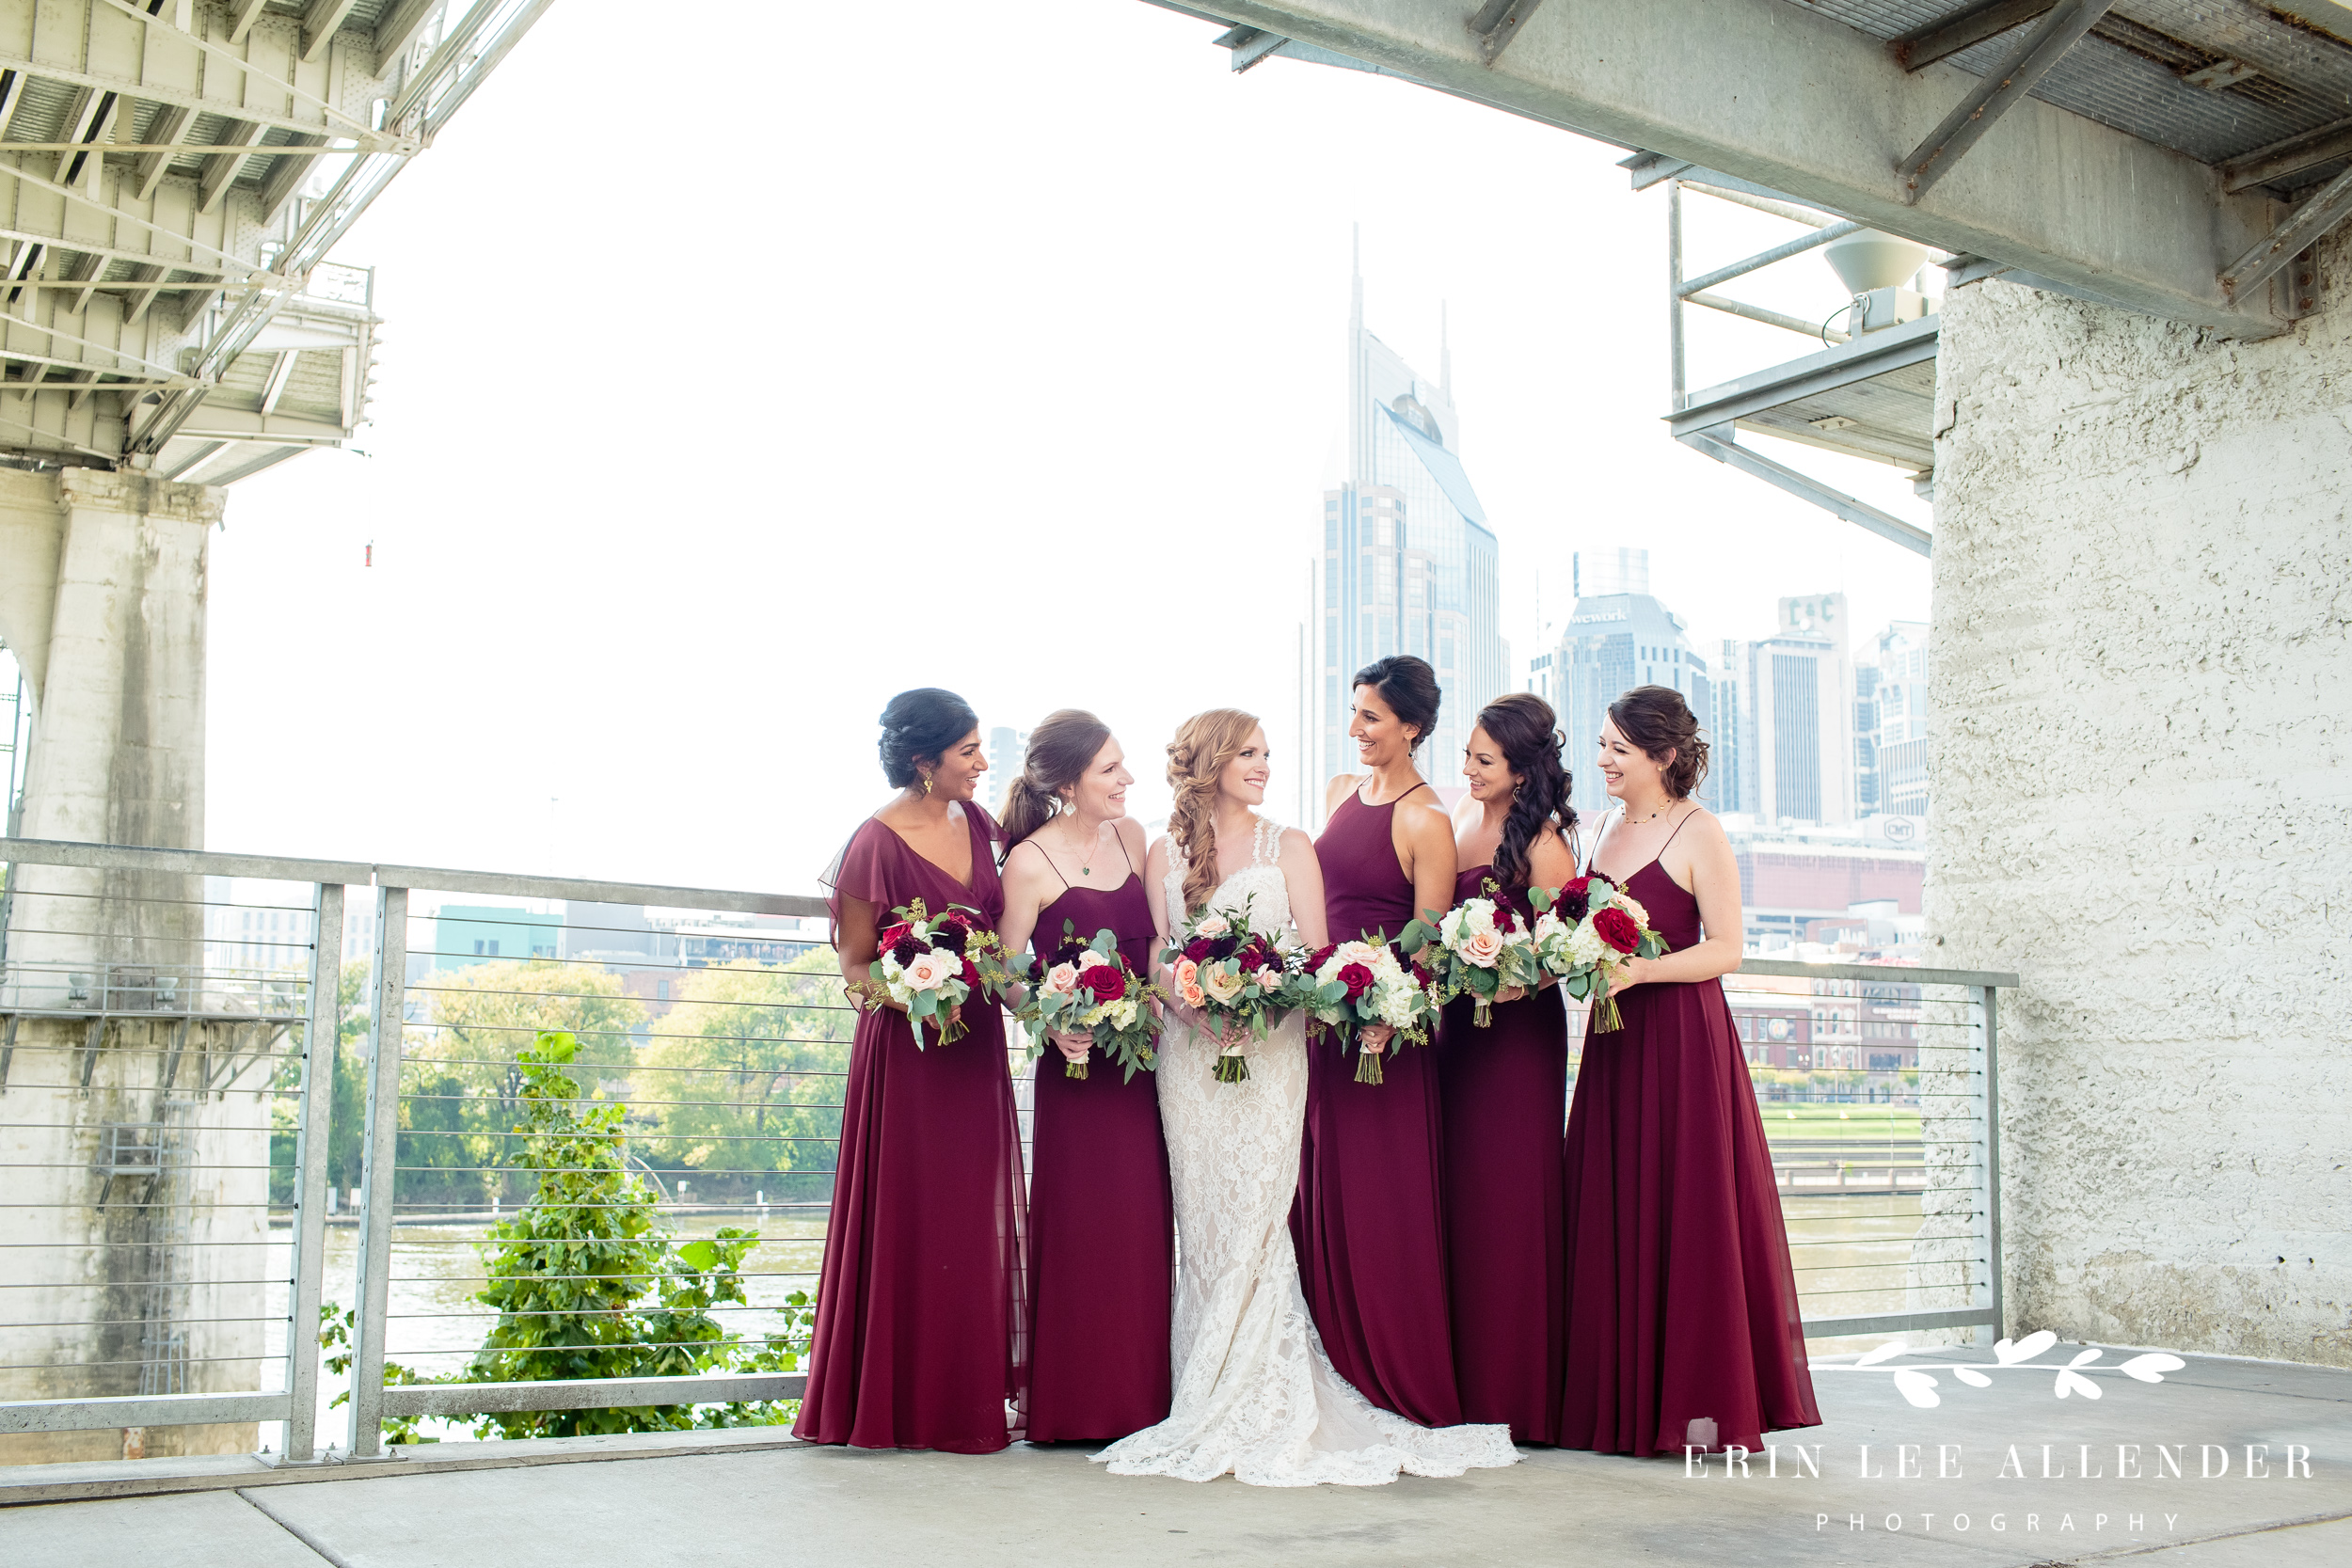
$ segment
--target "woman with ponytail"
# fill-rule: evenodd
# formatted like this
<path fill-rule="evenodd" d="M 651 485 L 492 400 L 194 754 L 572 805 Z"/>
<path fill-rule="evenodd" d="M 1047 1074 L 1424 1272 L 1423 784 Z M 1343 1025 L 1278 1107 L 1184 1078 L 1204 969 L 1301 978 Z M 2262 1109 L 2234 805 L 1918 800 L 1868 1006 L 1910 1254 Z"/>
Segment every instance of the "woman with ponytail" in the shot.
<path fill-rule="evenodd" d="M 1375 1403 L 1429 1426 L 1452 1426 L 1464 1418 L 1456 1388 L 1445 1277 L 1438 1089 L 1432 1050 L 1406 1050 L 1390 1056 L 1380 1085 L 1362 1084 L 1334 1038 L 1311 1044 L 1311 1082 L 1305 1152 L 1292 1227 L 1316 1325 L 1336 1367 Z M 1350 730 L 1367 771 L 1329 781 L 1325 829 L 1315 847 L 1326 882 L 1326 921 L 1332 942 L 1397 938 L 1418 914 L 1450 908 L 1455 879 L 1454 839 L 1438 795 L 1417 770 L 1418 749 L 1436 724 L 1442 693 L 1432 667 L 1418 657 L 1395 655 L 1356 673 Z M 1359 1049 L 1380 1052 L 1391 1032 L 1375 1024 L 1358 1033 Z"/>
<path fill-rule="evenodd" d="M 1568 1307 L 1560 1446 L 1642 1456 L 1740 1446 L 1757 1452 L 1768 1431 L 1820 1424 L 1776 1180 L 1745 1058 L 1720 981 L 1743 958 L 1740 870 L 1722 824 L 1692 797 L 1706 773 L 1708 748 L 1680 692 L 1647 685 L 1627 691 L 1607 708 L 1597 762 L 1609 795 L 1618 801 L 1589 855 L 1588 867 L 1640 901 L 1669 950 L 1660 958 L 1626 959 L 1612 981 L 1622 1027 L 1587 1034 L 1564 1149 Z"/>
<path fill-rule="evenodd" d="M 1447 1270 L 1455 1367 L 1465 1420 L 1509 1423 L 1516 1442 L 1549 1445 L 1557 1442 L 1565 1313 L 1562 1145 L 1566 1096 L 1566 1022 L 1561 991 L 1549 981 L 1532 995 L 1507 990 L 1499 996 L 1486 1027 L 1476 1026 L 1471 998 L 1459 998 L 1446 1008 L 1436 1052 L 1444 1129 L 1444 1208 L 1449 1251 Z M 1505 694 L 1481 711 L 1463 752 L 1469 797 L 1456 811 L 1456 903 L 1496 891 L 1518 900 L 1533 887 L 1558 890 L 1575 877 L 1574 815 L 1554 711 L 1541 698 L 1523 692 Z"/>
<path fill-rule="evenodd" d="M 1061 1064 L 1088 1060 L 1090 1037 L 1057 1035 L 1035 1073 L 1028 1236 L 1029 1375 L 1026 1433 L 1029 1442 L 1108 1440 L 1152 1426 L 1168 1414 L 1169 1279 L 1173 1262 L 1172 1201 L 1153 1071 L 1126 1076 L 1111 1062 L 1072 1078 Z M 1109 928 L 1132 971 L 1148 975 L 1155 954 L 1153 919 L 1144 876 L 1146 837 L 1124 805 L 1132 776 L 1107 726 L 1089 712 L 1064 708 L 1032 729 L 1022 772 L 1008 786 L 1004 870 L 1006 912 L 997 929 L 1009 954 L 1026 944 L 1044 961 L 1070 934 L 1082 944 Z"/>

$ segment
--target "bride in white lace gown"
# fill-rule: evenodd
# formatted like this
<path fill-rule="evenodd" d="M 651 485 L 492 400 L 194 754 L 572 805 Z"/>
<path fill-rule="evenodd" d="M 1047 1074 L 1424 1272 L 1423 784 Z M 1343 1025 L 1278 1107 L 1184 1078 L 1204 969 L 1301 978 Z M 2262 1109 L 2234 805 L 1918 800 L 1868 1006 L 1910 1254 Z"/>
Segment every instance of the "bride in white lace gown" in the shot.
<path fill-rule="evenodd" d="M 1372 1404 L 1333 1370 L 1302 1296 L 1288 1220 L 1298 1174 L 1308 1077 L 1303 1023 L 1297 1017 L 1247 1047 L 1249 1078 L 1236 1085 L 1213 1080 L 1220 1041 L 1194 1026 L 1198 1013 L 1173 1008 L 1159 1044 L 1158 1091 L 1174 1187 L 1180 1258 L 1172 1326 L 1173 1398 L 1168 1418 L 1095 1453 L 1115 1473 L 1207 1481 L 1230 1472 L 1245 1483 L 1276 1486 L 1385 1484 L 1403 1473 L 1443 1478 L 1517 1462 L 1506 1425 L 1423 1428 Z M 1215 709 L 1188 721 L 1168 749 L 1177 801 L 1168 837 L 1153 847 L 1146 869 L 1161 895 L 1155 916 L 1164 936 L 1201 902 L 1271 935 L 1293 930 L 1312 946 L 1323 943 L 1322 889 L 1311 841 L 1255 816 L 1266 781 L 1266 740 L 1252 716 Z M 1209 866 L 1192 875 L 1193 851 Z"/>

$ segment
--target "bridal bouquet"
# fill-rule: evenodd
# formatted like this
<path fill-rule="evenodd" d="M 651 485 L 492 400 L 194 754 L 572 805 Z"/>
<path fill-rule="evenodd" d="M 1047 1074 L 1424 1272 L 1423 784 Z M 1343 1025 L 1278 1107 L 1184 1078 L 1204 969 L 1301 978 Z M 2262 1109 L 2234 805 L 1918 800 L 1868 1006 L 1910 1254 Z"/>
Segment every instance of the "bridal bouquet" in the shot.
<path fill-rule="evenodd" d="M 944 1046 L 969 1032 L 955 1011 L 976 992 L 999 995 L 1012 981 L 996 937 L 977 911 L 954 905 L 932 916 L 919 897 L 892 911 L 896 923 L 882 931 L 872 978 L 850 988 L 853 997 L 868 1006 L 895 1003 L 907 1010 L 918 1050 L 923 1048 L 923 1024 L 934 1026 Z"/>
<path fill-rule="evenodd" d="M 1050 1033 L 1090 1034 L 1094 1044 L 1124 1068 L 1126 1083 L 1137 1069 L 1155 1070 L 1155 1022 L 1147 1003 L 1158 993 L 1148 981 L 1135 974 L 1119 952 L 1115 934 L 1105 927 L 1088 943 L 1076 941 L 1073 922 L 1065 919 L 1062 943 L 1032 962 L 1028 998 L 1016 1016 L 1031 1027 L 1031 1056 L 1043 1055 Z M 1083 1080 L 1089 1076 L 1087 1058 L 1065 1062 L 1065 1077 Z"/>
<path fill-rule="evenodd" d="M 1234 917 L 1206 910 L 1191 918 L 1160 954 L 1160 961 L 1168 967 L 1179 1001 L 1201 1012 L 1229 1035 L 1264 1038 L 1302 1000 L 1288 956 L 1274 940 L 1248 929 L 1247 901 Z M 1244 1041 L 1233 1037 L 1222 1048 L 1214 1071 L 1216 1082 L 1244 1082 L 1249 1077 Z"/>
<path fill-rule="evenodd" d="M 1482 1028 L 1490 1024 L 1492 1006 L 1499 992 L 1509 986 L 1532 991 L 1544 977 L 1534 925 L 1552 905 L 1548 890 L 1531 888 L 1523 900 L 1508 895 L 1491 877 L 1482 883 L 1482 895 L 1470 898 L 1440 917 L 1418 919 L 1407 926 L 1400 944 L 1407 955 L 1430 954 L 1426 960 L 1437 976 L 1438 993 L 1447 1000 L 1466 995 L 1475 999 L 1474 1023 Z"/>
<path fill-rule="evenodd" d="M 1345 942 L 1327 946 L 1305 959 L 1304 979 L 1312 991 L 1303 1006 L 1319 1026 L 1337 1035 L 1343 1049 L 1363 1025 L 1387 1024 L 1395 1031 L 1389 1045 L 1392 1049 L 1427 1043 L 1430 1026 L 1441 1009 L 1429 973 L 1401 958 L 1395 947 L 1376 932 L 1372 940 Z M 1355 1081 L 1375 1085 L 1383 1082 L 1383 1053 L 1359 1050 Z"/>
<path fill-rule="evenodd" d="M 1622 1028 L 1621 1013 L 1609 992 L 1610 981 L 1626 958 L 1656 958 L 1668 951 L 1665 940 L 1650 927 L 1645 908 L 1603 876 L 1589 875 L 1567 883 L 1549 899 L 1550 907 L 1537 918 L 1534 935 L 1544 970 L 1559 977 L 1569 997 L 1592 1001 L 1594 1030 L 1608 1033 Z"/>

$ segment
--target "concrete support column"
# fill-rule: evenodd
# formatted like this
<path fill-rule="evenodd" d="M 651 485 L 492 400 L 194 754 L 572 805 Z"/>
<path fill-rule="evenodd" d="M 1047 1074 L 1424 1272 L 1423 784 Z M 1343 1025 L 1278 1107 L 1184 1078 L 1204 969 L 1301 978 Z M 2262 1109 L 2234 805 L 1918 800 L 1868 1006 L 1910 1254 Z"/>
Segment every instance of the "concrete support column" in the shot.
<path fill-rule="evenodd" d="M 1938 375 L 1933 626 L 1933 822 L 1926 903 L 1939 963 L 2018 972 L 2023 992 L 2002 1008 L 2006 1253 L 2011 1333 L 2048 1327 L 2069 1337 L 2352 1366 L 2352 1060 L 2343 1042 L 2352 983 L 2352 269 L 2341 236 L 2322 255 L 2328 307 L 2283 337 L 2249 342 L 1993 281 L 1947 295 Z"/>
<path fill-rule="evenodd" d="M 222 1006 L 202 983 L 200 879 L 22 866 L 10 891 L 0 1013 L 13 1014 L 11 1072 L 0 1090 L 0 1161 L 12 1181 L 0 1227 L 15 1284 L 12 1320 L 83 1326 L 0 1331 L 0 1397 L 29 1399 L 253 1387 L 263 1343 L 268 1141 L 267 1063 L 251 1060 L 267 1044 L 255 1026 L 208 1019 Z M 0 632 L 23 666 L 34 706 L 21 832 L 26 837 L 201 848 L 204 799 L 206 581 L 210 531 L 222 514 L 223 491 L 88 469 L 40 474 L 0 468 Z M 249 1449 L 256 1430 L 246 1425 L 0 1438 L 0 1461 L 110 1457 L 140 1444 L 149 1454 Z M 126 1143 L 146 1150 L 158 1174 L 108 1177 Z"/>

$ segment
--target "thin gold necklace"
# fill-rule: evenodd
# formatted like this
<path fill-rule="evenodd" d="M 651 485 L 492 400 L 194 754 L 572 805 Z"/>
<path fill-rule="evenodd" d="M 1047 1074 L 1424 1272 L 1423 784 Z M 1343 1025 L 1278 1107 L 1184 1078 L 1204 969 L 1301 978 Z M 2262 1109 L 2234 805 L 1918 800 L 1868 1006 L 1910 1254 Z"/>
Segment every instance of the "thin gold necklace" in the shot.
<path fill-rule="evenodd" d="M 1084 860 L 1090 861 L 1092 855 L 1081 849 L 1065 849 L 1073 862 Z M 1091 877 L 1091 863 L 1080 863 L 1079 867 L 1082 877 Z M 1100 831 L 1098 826 L 1095 836 L 1094 850 L 1100 850 Z"/>

